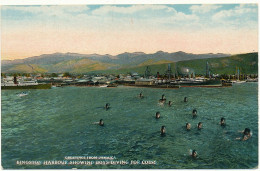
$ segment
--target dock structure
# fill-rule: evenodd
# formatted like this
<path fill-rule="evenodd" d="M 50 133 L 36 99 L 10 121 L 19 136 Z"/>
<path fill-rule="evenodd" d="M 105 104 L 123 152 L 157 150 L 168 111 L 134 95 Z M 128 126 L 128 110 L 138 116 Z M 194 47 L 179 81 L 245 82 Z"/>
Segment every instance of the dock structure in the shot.
<path fill-rule="evenodd" d="M 37 85 L 24 85 L 8 86 L 1 86 L 2 91 L 3 90 L 7 90 L 20 89 L 49 89 L 51 88 L 51 84 L 39 84 Z"/>
<path fill-rule="evenodd" d="M 208 88 L 217 88 L 226 87 L 221 84 L 217 84 L 219 85 L 181 85 L 181 87 L 195 87 Z"/>

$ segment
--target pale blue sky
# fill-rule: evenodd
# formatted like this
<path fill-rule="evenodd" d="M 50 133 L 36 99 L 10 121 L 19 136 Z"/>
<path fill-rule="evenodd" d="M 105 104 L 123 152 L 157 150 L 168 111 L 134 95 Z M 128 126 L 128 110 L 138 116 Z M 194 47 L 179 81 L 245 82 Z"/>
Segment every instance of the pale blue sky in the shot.
<path fill-rule="evenodd" d="M 114 54 L 126 51 L 136 51 L 153 52 L 157 50 L 173 51 L 178 50 L 187 51 L 192 53 L 201 52 L 222 52 L 237 53 L 251 51 L 257 48 L 258 18 L 258 4 L 219 4 L 201 5 L 197 4 L 169 5 L 139 5 L 68 5 L 16 6 L 2 6 L 1 10 L 3 54 L 4 58 L 12 58 L 20 53 L 24 57 L 27 55 L 37 55 L 47 49 L 47 53 L 68 51 L 86 53 L 90 52 L 99 53 L 109 53 Z M 11 47 L 22 45 L 27 41 L 33 41 L 38 43 L 39 50 L 31 53 L 19 52 L 15 52 Z M 63 47 L 59 46 L 55 48 L 47 48 L 48 44 L 54 41 L 50 33 L 55 36 L 55 41 L 64 42 L 75 40 L 80 40 L 79 44 L 74 43 L 75 47 L 69 46 L 66 42 Z M 142 45 L 149 40 L 152 35 L 154 40 L 149 42 L 149 47 Z M 211 39 L 207 40 L 205 37 L 203 42 L 197 41 L 203 36 L 207 37 L 210 35 Z M 235 43 L 234 39 L 238 40 L 240 36 L 241 45 Z M 212 44 L 210 48 L 206 42 L 215 43 L 215 48 Z M 105 37 L 107 43 L 102 44 L 101 39 Z M 175 48 L 171 49 L 168 43 L 172 43 Z M 85 39 L 81 41 L 80 35 L 85 35 Z M 86 44 L 89 45 L 87 49 L 81 50 Z M 18 37 L 17 41 L 12 39 L 14 35 Z M 118 37 L 122 39 L 124 46 L 120 43 Z M 230 40 L 229 47 L 224 46 Z M 185 47 L 188 40 L 189 48 Z M 63 41 L 61 33 L 65 34 Z M 135 48 L 133 40 L 137 42 Z M 198 43 L 204 45 L 196 46 Z M 216 41 L 214 42 L 214 36 L 216 37 Z M 96 46 L 98 42 L 101 46 Z M 162 42 L 166 44 L 163 47 Z M 91 47 L 92 43 L 96 45 Z M 251 43 L 244 43 L 251 41 Z"/>

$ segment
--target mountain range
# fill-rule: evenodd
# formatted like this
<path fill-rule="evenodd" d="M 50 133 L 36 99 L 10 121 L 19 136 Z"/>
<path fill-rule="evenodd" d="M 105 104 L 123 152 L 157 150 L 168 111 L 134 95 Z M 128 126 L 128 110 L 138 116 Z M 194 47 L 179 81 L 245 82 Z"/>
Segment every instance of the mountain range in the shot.
<path fill-rule="evenodd" d="M 157 65 L 169 63 L 173 63 L 181 61 L 185 61 L 199 59 L 219 58 L 232 56 L 229 54 L 224 54 L 220 53 L 216 54 L 211 53 L 205 54 L 195 54 L 182 52 L 182 51 L 171 53 L 161 51 L 151 54 L 147 54 L 142 52 L 138 52 L 130 53 L 126 52 L 118 55 L 111 55 L 107 54 L 103 55 L 95 54 L 63 53 L 44 54 L 39 56 L 29 57 L 24 59 L 8 60 L 2 60 L 1 67 L 1 73 L 14 73 L 18 72 L 25 73 L 61 73 L 65 72 L 78 73 L 86 73 L 96 71 L 114 70 L 118 70 L 127 68 L 140 67 L 150 65 Z"/>

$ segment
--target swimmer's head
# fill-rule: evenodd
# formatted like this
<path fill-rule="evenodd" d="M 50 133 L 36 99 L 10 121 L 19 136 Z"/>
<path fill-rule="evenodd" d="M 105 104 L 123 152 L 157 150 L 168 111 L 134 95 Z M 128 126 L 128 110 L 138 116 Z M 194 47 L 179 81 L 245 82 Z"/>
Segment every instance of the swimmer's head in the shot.
<path fill-rule="evenodd" d="M 190 130 L 191 126 L 191 124 L 190 123 L 186 123 L 186 129 L 189 130 Z"/>
<path fill-rule="evenodd" d="M 201 129 L 202 127 L 202 122 L 199 122 L 197 126 L 198 129 Z"/>
<path fill-rule="evenodd" d="M 163 93 L 162 98 L 163 99 L 165 99 L 165 95 Z"/>
<path fill-rule="evenodd" d="M 161 128 L 161 135 L 164 135 L 166 132 L 166 128 L 167 127 L 163 126 Z"/>
<path fill-rule="evenodd" d="M 100 126 L 104 126 L 104 122 L 103 119 L 100 119 L 99 124 Z"/>
<path fill-rule="evenodd" d="M 105 108 L 108 109 L 109 109 L 110 104 L 108 103 L 106 103 Z"/>
<path fill-rule="evenodd" d="M 252 133 L 250 129 L 249 128 L 245 128 L 243 138 L 242 140 L 244 141 L 249 139 L 252 135 Z"/>
<path fill-rule="evenodd" d="M 160 112 L 156 112 L 156 119 L 159 119 L 160 117 Z"/>
<path fill-rule="evenodd" d="M 251 130 L 249 128 L 245 128 L 244 133 L 244 135 L 250 135 Z"/>
<path fill-rule="evenodd" d="M 195 109 L 193 109 L 192 113 L 193 117 L 196 117 L 197 115 L 197 110 Z"/>
<path fill-rule="evenodd" d="M 197 153 L 196 150 L 192 150 L 192 152 L 191 156 L 195 158 L 197 157 Z"/>
<path fill-rule="evenodd" d="M 222 117 L 220 123 L 223 127 L 225 124 L 225 118 Z"/>

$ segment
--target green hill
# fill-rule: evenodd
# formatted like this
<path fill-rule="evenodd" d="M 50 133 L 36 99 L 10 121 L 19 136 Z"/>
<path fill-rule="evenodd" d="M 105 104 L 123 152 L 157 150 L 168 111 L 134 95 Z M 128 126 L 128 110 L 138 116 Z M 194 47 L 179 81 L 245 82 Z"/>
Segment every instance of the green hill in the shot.
<path fill-rule="evenodd" d="M 142 75 L 145 71 L 146 67 L 148 65 L 151 70 L 151 72 L 154 76 L 159 71 L 162 75 L 167 70 L 168 64 L 171 64 L 171 67 L 174 74 L 175 72 L 175 64 L 177 64 L 177 70 L 178 70 L 183 67 L 189 68 L 194 70 L 196 74 L 205 74 L 206 66 L 206 62 L 210 63 L 209 64 L 210 72 L 213 74 L 235 74 L 236 72 L 236 68 L 240 68 L 240 73 L 245 74 L 257 74 L 258 72 L 258 53 L 249 53 L 247 54 L 243 54 L 235 55 L 228 57 L 215 58 L 203 59 L 190 60 L 184 61 L 180 61 L 176 63 L 169 63 L 150 65 L 148 64 L 153 62 L 151 61 L 147 61 L 147 65 L 144 65 L 135 67 L 127 68 L 123 68 L 116 70 L 105 70 L 95 71 L 94 73 L 120 74 L 121 73 L 123 74 L 136 72 Z M 146 62 L 142 63 L 146 64 Z"/>
<path fill-rule="evenodd" d="M 154 59 L 150 59 L 138 65 L 139 66 L 143 66 L 154 65 L 165 64 L 172 63 L 172 61 L 164 60 L 155 61 Z"/>
<path fill-rule="evenodd" d="M 54 65 L 49 66 L 48 68 L 48 72 L 57 72 L 61 73 L 65 72 L 78 73 L 85 73 L 91 71 L 108 69 L 113 66 L 115 65 L 111 64 L 108 64 L 91 60 L 87 59 L 76 59 L 72 60 L 60 62 Z"/>
<path fill-rule="evenodd" d="M 104 63 L 87 59 L 74 59 L 72 60 L 67 60 L 53 64 L 20 64 L 5 66 L 3 66 L 2 71 L 4 71 L 4 73 L 62 73 L 67 72 L 79 74 L 82 73 L 86 73 L 91 71 L 102 70 L 106 70 L 117 65 L 114 64 Z"/>
<path fill-rule="evenodd" d="M 177 63 L 178 67 L 188 67 L 194 69 L 196 74 L 205 74 L 206 66 L 206 62 L 208 61 L 211 73 L 214 74 L 236 74 L 236 68 L 239 68 L 241 74 L 257 74 L 258 72 L 258 53 L 249 53 L 247 54 L 241 54 L 223 58 L 218 58 L 204 59 L 196 60 L 182 61 Z"/>
<path fill-rule="evenodd" d="M 43 73 L 48 71 L 44 68 L 38 65 L 34 64 L 16 64 L 18 65 L 14 65 L 6 70 L 6 73 L 14 73 L 18 72 L 25 73 Z"/>

